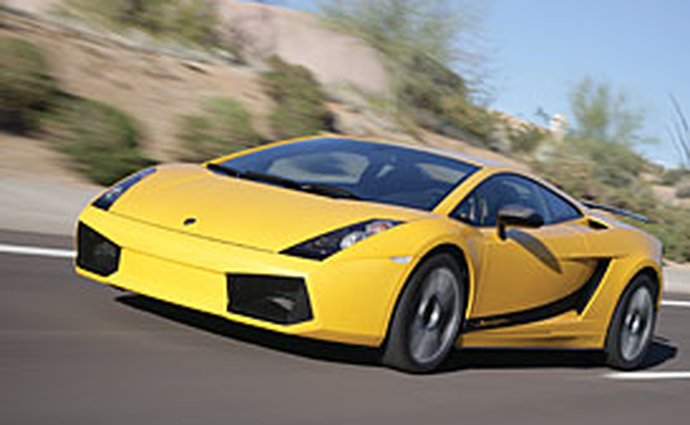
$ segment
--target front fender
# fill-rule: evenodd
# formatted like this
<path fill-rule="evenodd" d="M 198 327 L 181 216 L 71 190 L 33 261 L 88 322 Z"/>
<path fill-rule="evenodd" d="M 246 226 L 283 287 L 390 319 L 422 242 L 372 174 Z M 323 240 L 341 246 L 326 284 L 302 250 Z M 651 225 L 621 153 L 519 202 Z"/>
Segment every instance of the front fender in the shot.
<path fill-rule="evenodd" d="M 384 335 L 387 330 L 399 297 L 410 276 L 429 254 L 439 247 L 451 247 L 464 256 L 468 274 L 468 307 L 465 311 L 471 311 L 471 304 L 475 297 L 475 271 L 479 266 L 481 259 L 481 247 L 477 240 L 480 236 L 479 231 L 454 220 L 440 216 L 434 216 L 429 218 L 406 223 L 363 241 L 333 257 L 332 262 L 347 262 L 366 259 L 384 259 L 391 262 L 405 263 L 402 272 L 389 281 L 376 283 L 387 287 L 388 299 L 383 300 L 381 313 L 384 319 L 382 331 Z"/>

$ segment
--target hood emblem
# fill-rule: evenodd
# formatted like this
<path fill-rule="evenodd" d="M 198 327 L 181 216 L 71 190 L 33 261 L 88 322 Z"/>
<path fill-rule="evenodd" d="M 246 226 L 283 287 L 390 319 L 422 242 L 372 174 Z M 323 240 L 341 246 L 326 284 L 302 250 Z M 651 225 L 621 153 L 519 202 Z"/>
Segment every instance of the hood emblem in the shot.
<path fill-rule="evenodd" d="M 186 218 L 183 222 L 184 226 L 189 226 L 195 224 L 197 221 L 197 219 L 193 217 L 188 217 L 190 218 Z"/>

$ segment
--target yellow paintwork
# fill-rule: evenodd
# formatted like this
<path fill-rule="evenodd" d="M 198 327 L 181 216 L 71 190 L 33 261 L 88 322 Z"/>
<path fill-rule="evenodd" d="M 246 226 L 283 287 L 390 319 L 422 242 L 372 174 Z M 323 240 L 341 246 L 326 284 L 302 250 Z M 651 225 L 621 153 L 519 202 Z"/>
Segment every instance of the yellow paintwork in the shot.
<path fill-rule="evenodd" d="M 165 165 L 123 194 L 108 212 L 88 205 L 78 219 L 123 247 L 119 270 L 107 279 L 77 268 L 78 273 L 101 282 L 261 328 L 283 333 L 376 347 L 384 341 L 395 303 L 408 277 L 427 253 L 442 245 L 451 245 L 464 252 L 470 276 L 467 318 L 516 311 L 548 303 L 574 291 L 592 271 L 596 258 L 614 258 L 600 286 L 581 316 L 573 311 L 543 321 L 498 329 L 471 332 L 461 336 L 458 342 L 461 346 L 602 348 L 609 321 L 617 302 L 627 283 L 643 268 L 656 272 L 661 285 L 660 245 L 652 236 L 607 217 L 595 216 L 611 228 L 601 231 L 586 226 L 591 213 L 583 209 L 586 218 L 561 225 L 523 231 L 540 240 L 558 259 L 550 267 L 518 246 L 513 240 L 501 241 L 493 229 L 476 229 L 447 216 L 474 187 L 490 175 L 506 171 L 525 175 L 552 187 L 526 172 L 462 157 L 464 161 L 483 167 L 457 188 L 431 213 L 388 205 L 327 198 L 248 181 L 219 176 L 197 165 Z M 226 312 L 226 273 L 267 274 L 305 277 L 314 319 L 287 327 Z M 319 262 L 278 254 L 280 250 L 343 226 L 377 218 L 400 220 L 406 223 L 383 232 Z M 188 228 L 181 224 L 186 217 L 197 217 L 197 224 Z M 392 261 L 392 257 L 409 257 L 409 262 Z M 214 161 L 221 162 L 243 152 Z"/>

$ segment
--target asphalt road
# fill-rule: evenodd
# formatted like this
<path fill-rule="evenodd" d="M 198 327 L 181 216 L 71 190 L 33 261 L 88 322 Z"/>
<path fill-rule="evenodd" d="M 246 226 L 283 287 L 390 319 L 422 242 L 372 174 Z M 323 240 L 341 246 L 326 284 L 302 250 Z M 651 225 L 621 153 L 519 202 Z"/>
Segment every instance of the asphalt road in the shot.
<path fill-rule="evenodd" d="M 436 375 L 410 376 L 377 366 L 375 351 L 293 339 L 250 329 L 174 306 L 115 291 L 75 276 L 69 259 L 0 253 L 0 424 L 181 424 L 212 423 L 235 424 L 453 424 L 465 423 L 558 424 L 613 424 L 686 423 L 690 413 L 690 379 L 665 379 L 676 375 L 652 375 L 650 380 L 612 380 L 598 353 L 546 351 L 509 351 L 477 350 L 457 355 Z M 649 372 L 690 372 L 690 307 L 662 307 L 655 343 L 646 364 Z M 69 239 L 0 231 L 0 242 L 58 248 L 71 246 Z M 690 296 L 666 295 L 667 299 L 690 300 Z"/>

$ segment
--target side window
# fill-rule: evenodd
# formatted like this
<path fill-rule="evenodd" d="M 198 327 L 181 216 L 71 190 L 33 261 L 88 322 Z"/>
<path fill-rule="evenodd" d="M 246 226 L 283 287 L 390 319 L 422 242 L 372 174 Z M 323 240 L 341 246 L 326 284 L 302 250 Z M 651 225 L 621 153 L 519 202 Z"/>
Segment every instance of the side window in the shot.
<path fill-rule="evenodd" d="M 469 194 L 451 214 L 451 217 L 474 226 L 481 226 L 481 221 L 479 217 L 478 196 L 478 189 L 476 189 L 471 193 Z"/>
<path fill-rule="evenodd" d="M 498 212 L 507 205 L 518 205 L 531 208 L 544 217 L 547 224 L 551 219 L 550 212 L 542 195 L 542 187 L 531 180 L 515 175 L 499 175 L 490 178 L 481 184 L 469 195 L 463 200 L 451 216 L 466 223 L 478 226 L 487 227 L 495 226 Z"/>
<path fill-rule="evenodd" d="M 549 220 L 546 220 L 546 224 L 556 224 L 577 219 L 582 217 L 582 214 L 571 204 L 560 196 L 545 187 L 541 187 L 543 197 L 546 203 L 550 213 Z"/>

